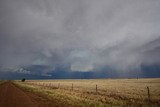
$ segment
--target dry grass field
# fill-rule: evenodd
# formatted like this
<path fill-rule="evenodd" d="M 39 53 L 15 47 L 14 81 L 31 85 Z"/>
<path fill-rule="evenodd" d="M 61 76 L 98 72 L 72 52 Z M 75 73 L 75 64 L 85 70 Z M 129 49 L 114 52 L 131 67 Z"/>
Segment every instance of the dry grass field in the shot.
<path fill-rule="evenodd" d="M 71 106 L 84 106 L 89 107 L 87 106 L 94 107 L 108 107 L 112 106 L 115 107 L 115 106 L 119 107 L 123 106 L 124 107 L 132 106 L 133 107 L 156 107 L 160 106 L 160 78 L 157 78 L 153 79 L 77 79 L 67 80 L 69 79 L 63 80 L 28 80 L 25 82 L 18 82 L 16 81 L 15 83 L 24 88 L 34 92 L 42 94 L 55 101 L 57 101 L 57 103 L 65 104 Z M 147 88 L 148 86 L 149 90 Z"/>

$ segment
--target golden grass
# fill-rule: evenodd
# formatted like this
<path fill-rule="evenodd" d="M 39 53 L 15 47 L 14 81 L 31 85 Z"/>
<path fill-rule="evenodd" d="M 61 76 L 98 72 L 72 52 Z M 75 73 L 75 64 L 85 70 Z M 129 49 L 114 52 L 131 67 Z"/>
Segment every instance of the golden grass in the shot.
<path fill-rule="evenodd" d="M 53 98 L 57 98 L 60 100 L 58 101 L 66 102 L 71 105 L 79 105 L 88 106 L 92 105 L 97 106 L 106 106 L 110 105 L 117 106 L 154 106 L 156 107 L 160 105 L 160 78 L 156 78 L 157 79 L 107 79 L 86 79 L 60 80 L 32 80 L 26 81 L 25 85 L 26 84 L 31 87 L 31 86 L 35 88 L 35 87 L 39 90 L 43 90 L 43 92 L 49 91 L 49 92 Z M 151 89 L 150 90 L 151 101 L 148 101 L 147 86 Z M 96 84 L 98 88 L 96 93 Z M 73 91 L 72 88 L 72 83 L 73 85 Z M 60 96 L 60 98 L 57 97 Z"/>
<path fill-rule="evenodd" d="M 0 80 L 0 84 L 4 83 L 6 81 L 4 80 Z"/>

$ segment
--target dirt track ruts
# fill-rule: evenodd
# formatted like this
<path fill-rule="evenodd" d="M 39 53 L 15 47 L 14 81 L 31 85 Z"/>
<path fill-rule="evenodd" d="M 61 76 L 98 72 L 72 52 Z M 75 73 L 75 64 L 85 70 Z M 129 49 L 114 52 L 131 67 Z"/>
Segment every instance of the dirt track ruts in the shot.
<path fill-rule="evenodd" d="M 0 85 L 0 107 L 54 107 L 56 106 L 53 102 L 48 100 L 48 99 L 41 97 L 33 93 L 26 91 L 23 90 L 16 86 L 11 82 L 6 82 Z"/>

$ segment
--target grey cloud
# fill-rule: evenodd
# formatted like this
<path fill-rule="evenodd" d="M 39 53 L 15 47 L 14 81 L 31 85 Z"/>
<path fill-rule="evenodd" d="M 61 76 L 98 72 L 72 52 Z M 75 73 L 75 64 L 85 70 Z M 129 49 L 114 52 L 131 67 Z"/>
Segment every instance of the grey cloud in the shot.
<path fill-rule="evenodd" d="M 106 0 L 66 0 L 0 0 L 0 66 L 25 66 L 40 65 L 51 66 L 55 69 L 80 70 L 88 71 L 93 70 L 98 71 L 102 68 L 107 67 L 117 70 L 122 71 L 122 70 L 127 71 L 141 69 L 141 64 L 159 64 L 160 60 L 158 54 L 159 54 L 160 22 L 160 16 L 159 12 L 160 8 L 160 1 L 156 0 L 153 1 L 149 0 L 119 0 L 121 1 L 113 0 L 112 1 Z"/>

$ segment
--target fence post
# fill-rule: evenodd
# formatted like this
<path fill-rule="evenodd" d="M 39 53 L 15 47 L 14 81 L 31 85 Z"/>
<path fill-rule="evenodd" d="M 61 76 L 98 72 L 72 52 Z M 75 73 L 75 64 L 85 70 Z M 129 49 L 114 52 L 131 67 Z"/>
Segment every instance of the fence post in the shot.
<path fill-rule="evenodd" d="M 73 82 L 72 84 L 72 92 L 73 90 Z"/>
<path fill-rule="evenodd" d="M 150 101 L 150 90 L 148 86 L 147 87 L 148 98 L 148 101 Z"/>
<path fill-rule="evenodd" d="M 60 83 L 58 83 L 58 90 L 60 87 Z"/>
<path fill-rule="evenodd" d="M 51 83 L 49 83 L 49 87 L 51 87 Z"/>
<path fill-rule="evenodd" d="M 98 92 L 97 89 L 98 91 L 97 85 L 96 83 L 96 93 Z"/>

